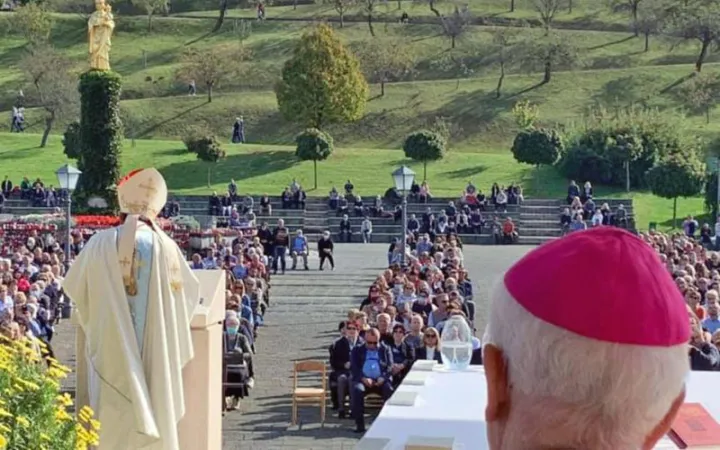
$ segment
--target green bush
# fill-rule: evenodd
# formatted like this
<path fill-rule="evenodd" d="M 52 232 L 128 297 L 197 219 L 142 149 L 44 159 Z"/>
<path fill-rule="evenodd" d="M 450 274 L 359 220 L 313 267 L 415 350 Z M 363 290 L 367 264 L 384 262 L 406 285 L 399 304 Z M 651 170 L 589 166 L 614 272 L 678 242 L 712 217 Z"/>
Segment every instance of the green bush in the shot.
<path fill-rule="evenodd" d="M 519 162 L 530 164 L 537 166 L 544 165 L 553 165 L 560 157 L 564 150 L 564 145 L 561 137 L 555 129 L 535 129 L 531 128 L 520 131 L 515 138 L 511 150 L 515 159 Z"/>
<path fill-rule="evenodd" d="M 198 159 L 209 163 L 208 168 L 208 173 L 207 186 L 211 187 L 212 169 L 214 164 L 226 157 L 226 153 L 221 144 L 215 136 L 210 134 L 206 135 L 200 135 L 192 131 L 182 139 L 189 152 L 194 153 Z"/>
<path fill-rule="evenodd" d="M 119 177 L 119 166 L 123 133 L 120 111 L 121 77 L 116 73 L 109 71 L 92 71 L 81 74 L 79 86 L 81 97 L 80 142 L 80 153 L 77 159 L 79 168 L 82 172 L 76 193 L 80 204 L 84 204 L 87 199 L 93 196 L 103 197 L 113 209 L 117 204 L 115 185 Z"/>
<path fill-rule="evenodd" d="M 80 122 L 74 121 L 67 126 L 62 138 L 63 150 L 66 156 L 71 159 L 79 159 L 81 154 Z"/>
<path fill-rule="evenodd" d="M 317 162 L 327 159 L 332 153 L 334 149 L 333 140 L 331 136 L 327 133 L 315 128 L 308 128 L 296 136 L 296 155 L 300 160 L 307 161 L 313 161 L 314 167 L 314 188 L 317 189 Z"/>
<path fill-rule="evenodd" d="M 427 162 L 441 160 L 445 155 L 447 143 L 443 136 L 435 132 L 428 130 L 419 130 L 407 136 L 403 145 L 403 149 L 406 157 L 410 158 L 416 161 L 422 162 L 424 171 L 423 180 L 427 180 Z"/>

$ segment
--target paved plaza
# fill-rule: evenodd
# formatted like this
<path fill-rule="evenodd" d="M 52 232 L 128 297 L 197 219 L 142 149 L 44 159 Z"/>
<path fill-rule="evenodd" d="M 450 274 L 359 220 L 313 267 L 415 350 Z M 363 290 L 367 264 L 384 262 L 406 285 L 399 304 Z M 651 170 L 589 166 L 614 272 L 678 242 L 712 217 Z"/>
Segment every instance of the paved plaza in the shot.
<path fill-rule="evenodd" d="M 254 359 L 256 384 L 249 397 L 242 400 L 240 410 L 228 412 L 223 421 L 224 450 L 308 450 L 353 449 L 359 437 L 352 432 L 354 424 L 351 420 L 339 421 L 328 406 L 325 427 L 319 426 L 319 411 L 317 407 L 300 407 L 300 425 L 290 426 L 292 374 L 292 361 L 308 359 L 328 359 L 328 345 L 337 337 L 337 324 L 345 318 L 348 309 L 358 307 L 370 284 L 387 264 L 387 244 L 344 244 L 336 246 L 337 271 L 317 272 L 317 258 L 310 258 L 311 271 L 289 271 L 286 275 L 273 277 L 271 300 L 264 327 L 260 328 Z M 531 247 L 515 246 L 492 247 L 488 246 L 469 246 L 464 249 L 465 264 L 471 275 L 474 284 L 477 307 L 477 329 L 482 330 L 485 324 L 488 295 L 492 286 L 510 264 L 528 251 Z M 53 343 L 59 358 L 74 367 L 74 333 L 68 321 L 59 326 Z M 71 377 L 67 387 L 72 390 L 75 381 Z"/>

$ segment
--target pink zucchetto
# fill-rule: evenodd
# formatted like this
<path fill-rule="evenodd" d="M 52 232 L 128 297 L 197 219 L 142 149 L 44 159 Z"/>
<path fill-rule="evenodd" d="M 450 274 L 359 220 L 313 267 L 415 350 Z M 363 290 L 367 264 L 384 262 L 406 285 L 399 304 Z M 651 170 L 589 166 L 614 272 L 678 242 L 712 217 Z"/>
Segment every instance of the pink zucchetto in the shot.
<path fill-rule="evenodd" d="M 511 297 L 531 314 L 543 321 L 578 335 L 604 342 L 659 347 L 669 347 L 687 343 L 690 338 L 690 328 L 684 299 L 654 249 L 629 232 L 614 227 L 601 227 L 578 232 L 539 247 L 517 262 L 505 275 L 504 284 Z"/>

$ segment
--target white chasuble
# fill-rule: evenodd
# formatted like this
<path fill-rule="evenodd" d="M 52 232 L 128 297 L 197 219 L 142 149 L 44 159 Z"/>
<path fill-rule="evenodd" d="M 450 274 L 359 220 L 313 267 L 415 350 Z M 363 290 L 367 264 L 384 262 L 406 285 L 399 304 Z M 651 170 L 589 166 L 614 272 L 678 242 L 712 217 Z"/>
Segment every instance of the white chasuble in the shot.
<path fill-rule="evenodd" d="M 126 225 L 113 229 L 101 231 L 91 238 L 72 266 L 63 283 L 63 287 L 74 303 L 77 324 L 77 409 L 87 404 L 92 408 L 101 424 L 99 450 L 179 450 L 177 424 L 185 414 L 183 392 L 182 369 L 193 357 L 190 325 L 191 317 L 199 299 L 199 284 L 175 242 L 161 231 L 152 230 L 150 238 L 145 233 L 146 229 L 139 229 L 136 238 L 140 247 L 145 246 L 151 257 L 140 255 L 140 264 L 149 264 L 138 271 L 142 291 L 128 298 L 123 282 L 117 245 L 118 236 Z M 142 294 L 142 311 L 130 306 Z M 146 314 L 140 322 L 136 316 L 138 312 Z M 151 247 L 146 241 L 152 238 Z"/>

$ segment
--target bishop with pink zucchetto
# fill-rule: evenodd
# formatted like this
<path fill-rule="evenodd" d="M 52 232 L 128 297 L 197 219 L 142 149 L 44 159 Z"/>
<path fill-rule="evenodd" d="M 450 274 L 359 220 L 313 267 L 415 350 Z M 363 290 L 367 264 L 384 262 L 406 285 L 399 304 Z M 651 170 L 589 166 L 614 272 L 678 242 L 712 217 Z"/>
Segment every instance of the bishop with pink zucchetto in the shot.
<path fill-rule="evenodd" d="M 684 398 L 686 377 L 689 371 L 688 346 L 690 335 L 688 314 L 683 298 L 654 250 L 634 235 L 616 228 L 602 227 L 575 233 L 537 248 L 511 267 L 493 293 L 483 351 L 488 393 L 486 416 L 490 450 L 574 449 L 579 450 L 651 450 L 668 430 Z"/>
<path fill-rule="evenodd" d="M 199 299 L 198 283 L 176 243 L 160 229 L 155 220 L 167 199 L 167 187 L 161 174 L 155 169 L 135 170 L 118 183 L 117 191 L 123 224 L 116 228 L 100 231 L 93 236 L 76 259 L 63 283 L 63 287 L 76 306 L 75 316 L 79 325 L 77 336 L 77 405 L 91 405 L 102 425 L 99 449 L 124 450 L 179 450 L 177 425 L 185 413 L 182 369 L 194 356 L 189 322 Z"/>

